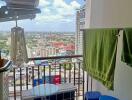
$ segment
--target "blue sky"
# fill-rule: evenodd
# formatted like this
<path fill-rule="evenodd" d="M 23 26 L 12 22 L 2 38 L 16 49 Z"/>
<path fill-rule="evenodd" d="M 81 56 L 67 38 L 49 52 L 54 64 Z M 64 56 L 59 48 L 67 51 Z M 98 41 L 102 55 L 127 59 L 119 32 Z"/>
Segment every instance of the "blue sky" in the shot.
<path fill-rule="evenodd" d="M 39 7 L 41 10 L 41 14 L 37 14 L 36 18 L 32 20 L 26 20 L 18 21 L 18 26 L 24 27 L 25 31 L 42 31 L 65 32 L 75 32 L 76 24 L 76 9 L 80 8 L 84 3 L 84 0 L 40 0 Z M 4 22 L 0 23 L 0 31 L 6 31 L 6 30 L 10 31 L 10 30 L 14 25 L 15 27 L 15 22 L 11 21 L 13 22 Z M 4 5 L 4 3 L 0 2 L 0 5 Z"/>

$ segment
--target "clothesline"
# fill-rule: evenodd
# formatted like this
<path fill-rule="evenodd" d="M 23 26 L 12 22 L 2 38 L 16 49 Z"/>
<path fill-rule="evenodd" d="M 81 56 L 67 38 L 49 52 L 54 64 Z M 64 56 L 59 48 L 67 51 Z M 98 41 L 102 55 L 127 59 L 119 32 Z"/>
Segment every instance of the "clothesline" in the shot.
<path fill-rule="evenodd" d="M 115 29 L 113 28 L 87 28 L 85 29 L 80 29 L 80 31 L 84 31 L 88 29 Z M 117 29 L 120 31 L 126 29 L 124 28 L 114 28 Z"/>
<path fill-rule="evenodd" d="M 124 28 L 117 28 L 118 30 L 118 34 L 115 36 L 120 36 L 119 32 L 122 31 L 124 31 Z M 110 28 L 91 28 L 92 29 L 112 29 Z M 80 31 L 84 31 L 88 29 L 80 29 Z M 116 29 L 116 28 L 115 27 L 115 29 Z M 89 29 L 90 29 L 90 28 L 89 28 Z"/>

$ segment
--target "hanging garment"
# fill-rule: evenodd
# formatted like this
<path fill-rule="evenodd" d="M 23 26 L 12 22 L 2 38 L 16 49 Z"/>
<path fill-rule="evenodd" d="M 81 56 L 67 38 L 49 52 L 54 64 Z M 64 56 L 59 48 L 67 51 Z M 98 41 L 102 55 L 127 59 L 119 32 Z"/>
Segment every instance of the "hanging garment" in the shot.
<path fill-rule="evenodd" d="M 116 29 L 88 29 L 90 30 L 85 30 L 84 35 L 84 55 L 83 53 L 84 57 L 83 59 L 84 63 L 84 71 L 85 69 L 88 73 L 90 75 L 96 79 L 102 82 L 107 88 L 112 90 L 113 88 L 114 74 L 116 58 L 117 47 L 117 43 L 118 39 L 116 35 L 118 34 L 118 30 Z"/>
<path fill-rule="evenodd" d="M 23 63 L 27 63 L 28 61 L 27 51 L 26 46 L 24 33 L 24 29 L 23 29 L 19 27 L 15 27 L 11 29 L 11 59 L 17 67 L 18 66 L 19 66 L 23 64 Z"/>
<path fill-rule="evenodd" d="M 121 60 L 131 66 L 132 66 L 132 28 L 125 28 L 123 31 L 123 44 L 122 55 Z"/>

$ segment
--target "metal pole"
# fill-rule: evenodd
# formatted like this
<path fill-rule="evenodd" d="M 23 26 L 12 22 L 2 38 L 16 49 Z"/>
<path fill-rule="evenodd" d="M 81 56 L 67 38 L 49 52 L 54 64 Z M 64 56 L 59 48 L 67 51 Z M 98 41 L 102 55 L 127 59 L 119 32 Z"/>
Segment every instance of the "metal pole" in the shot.
<path fill-rule="evenodd" d="M 93 80 L 91 75 L 91 93 L 93 90 Z"/>
<path fill-rule="evenodd" d="M 18 27 L 17 17 L 15 21 L 16 23 L 16 27 Z"/>
<path fill-rule="evenodd" d="M 0 61 L 1 59 L 1 48 L 0 50 Z"/>

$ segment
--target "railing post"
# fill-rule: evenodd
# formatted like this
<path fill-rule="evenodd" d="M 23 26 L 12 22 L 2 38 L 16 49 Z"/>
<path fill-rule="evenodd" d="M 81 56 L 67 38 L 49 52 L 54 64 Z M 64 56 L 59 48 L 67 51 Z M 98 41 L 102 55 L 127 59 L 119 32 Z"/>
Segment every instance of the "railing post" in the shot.
<path fill-rule="evenodd" d="M 51 85 L 51 65 L 49 65 L 49 82 Z"/>
<path fill-rule="evenodd" d="M 89 76 L 87 72 L 87 91 L 89 91 Z"/>
<path fill-rule="evenodd" d="M 59 64 L 59 69 L 60 81 L 60 85 L 62 83 L 61 72 L 61 64 Z"/>
<path fill-rule="evenodd" d="M 79 68 L 78 81 L 78 96 L 80 96 L 80 61 L 78 64 Z"/>
<path fill-rule="evenodd" d="M 70 83 L 74 83 L 74 86 L 75 84 L 78 88 L 77 92 L 76 93 L 76 97 L 81 96 L 82 96 L 82 93 L 83 92 L 83 99 L 84 99 L 84 95 L 85 89 L 84 87 L 85 83 L 84 79 L 85 81 L 85 74 L 84 70 L 82 73 L 81 67 L 82 69 L 81 65 L 82 66 L 81 62 L 73 62 L 75 63 L 69 62 L 71 63 L 67 63 L 59 64 L 59 70 L 60 71 L 56 70 L 56 66 L 58 69 L 58 64 L 57 67 L 55 62 L 55 76 L 57 73 L 57 75 L 59 74 L 61 79 L 62 76 L 64 79 L 64 83 L 68 82 Z M 36 66 L 37 69 L 38 67 L 37 71 L 38 69 L 38 73 L 36 73 L 35 68 L 35 66 L 32 66 L 32 74 L 31 72 L 32 80 L 31 78 L 32 87 L 36 86 L 35 85 L 34 82 L 34 78 L 37 78 L 34 76 L 39 76 L 37 77 L 38 79 L 38 85 L 40 84 L 41 72 L 40 67 L 42 66 Z M 22 99 L 23 83 L 22 68 L 20 68 L 20 96 Z M 16 80 L 15 82 L 16 78 L 16 71 L 17 71 L 14 67 L 13 71 L 14 79 L 14 100 L 18 99 L 16 97 L 17 92 L 16 94 Z M 28 90 L 29 79 L 30 79 L 28 71 L 29 70 L 27 66 L 26 68 L 26 90 Z M 43 67 L 42 78 L 44 82 L 45 85 L 46 78 L 45 80 L 47 74 L 46 73 L 45 64 Z M 52 67 L 53 66 L 49 65 L 49 83 L 51 83 L 52 71 L 51 69 Z M 55 59 L 61 59 L 65 57 L 58 58 L 60 57 L 51 57 L 49 58 L 56 61 L 54 62 L 58 61 Z M 71 60 L 72 56 L 66 56 L 67 59 L 69 57 Z M 88 89 L 88 78 L 87 80 L 87 91 Z M 79 57 L 81 56 L 73 56 L 73 58 Z M 71 71 L 72 67 L 73 65 L 73 72 Z M 64 68 L 64 73 L 62 73 L 62 71 Z M 78 71 L 76 71 L 76 68 L 78 68 Z M 36 58 L 34 58 L 38 60 L 40 59 Z M 39 60 L 43 60 L 42 58 Z M 69 69 L 66 68 L 70 67 L 69 68 Z M 25 79 L 24 82 L 25 84 Z M 44 59 L 46 59 L 45 57 Z M 69 76 L 68 75 L 69 72 Z M 67 78 L 69 77 L 69 79 Z M 81 90 L 83 89 L 83 90 L 84 91 Z M 61 84 L 61 81 L 60 82 Z"/>
<path fill-rule="evenodd" d="M 43 77 L 44 85 L 46 83 L 45 74 L 45 64 L 43 67 L 44 76 Z"/>
<path fill-rule="evenodd" d="M 69 63 L 69 83 L 71 83 L 71 63 Z"/>
<path fill-rule="evenodd" d="M 16 85 L 15 76 L 16 72 L 15 74 L 15 68 L 13 68 L 13 72 L 14 80 L 14 100 L 16 100 Z"/>
<path fill-rule="evenodd" d="M 32 68 L 32 85 L 34 88 L 34 65 Z"/>
<path fill-rule="evenodd" d="M 76 75 L 75 72 L 75 65 L 77 64 L 74 63 L 74 86 L 76 84 L 75 81 L 76 76 L 75 75 Z"/>
<path fill-rule="evenodd" d="M 40 85 L 40 66 L 38 64 L 38 85 Z"/>
<path fill-rule="evenodd" d="M 64 64 L 64 83 L 66 83 L 66 64 Z"/>
<path fill-rule="evenodd" d="M 20 96 L 21 100 L 22 100 L 22 69 L 20 67 Z"/>
<path fill-rule="evenodd" d="M 30 77 L 27 76 L 29 76 L 28 71 L 28 67 L 26 67 L 26 88 L 28 91 L 28 81 Z"/>

